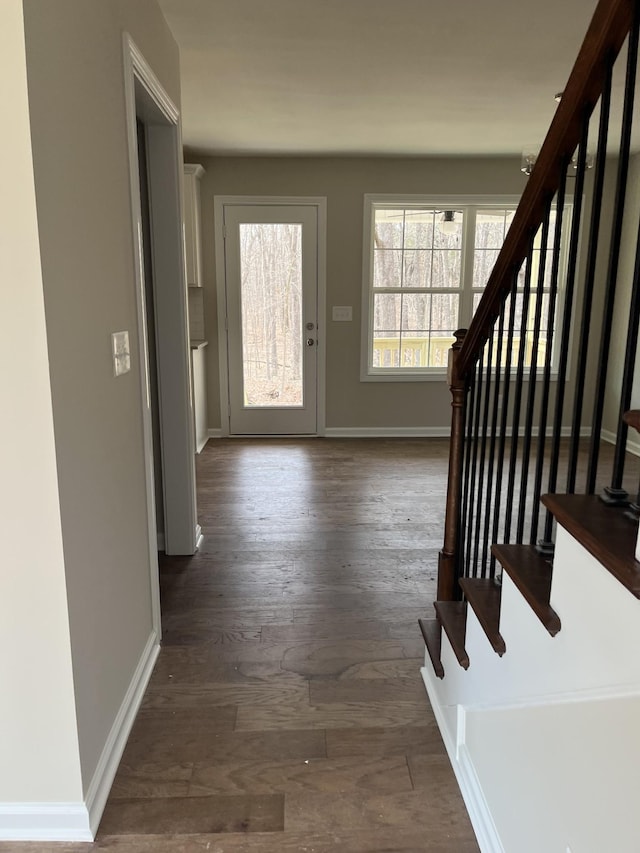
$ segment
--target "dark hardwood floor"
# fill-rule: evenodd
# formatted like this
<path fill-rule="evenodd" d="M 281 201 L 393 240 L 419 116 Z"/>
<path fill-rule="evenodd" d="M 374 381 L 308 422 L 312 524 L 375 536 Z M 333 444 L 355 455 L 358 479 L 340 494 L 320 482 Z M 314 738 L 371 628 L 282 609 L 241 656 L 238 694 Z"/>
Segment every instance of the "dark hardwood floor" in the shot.
<path fill-rule="evenodd" d="M 424 649 L 416 619 L 433 615 L 438 550 L 441 546 L 449 442 L 442 440 L 212 440 L 198 459 L 198 506 L 205 539 L 194 558 L 161 558 L 163 646 L 111 793 L 95 844 L 0 843 L 2 853 L 88 853 L 97 849 L 124 853 L 291 853 L 371 853 L 375 851 L 470 853 L 478 848 L 419 675 Z M 630 456 L 625 486 L 632 492 L 638 480 L 640 460 Z M 603 464 L 609 465 L 613 448 L 603 445 Z"/>
<path fill-rule="evenodd" d="M 0 845 L 1 850 L 77 853 L 100 849 L 134 853 L 233 853 L 412 851 L 470 853 L 478 848 L 419 675 L 425 650 L 416 619 L 433 613 L 437 551 L 441 546 L 448 442 L 439 440 L 229 440 L 211 441 L 198 459 L 198 505 L 205 542 L 193 558 L 162 558 L 163 648 L 127 747 L 94 845 Z"/>

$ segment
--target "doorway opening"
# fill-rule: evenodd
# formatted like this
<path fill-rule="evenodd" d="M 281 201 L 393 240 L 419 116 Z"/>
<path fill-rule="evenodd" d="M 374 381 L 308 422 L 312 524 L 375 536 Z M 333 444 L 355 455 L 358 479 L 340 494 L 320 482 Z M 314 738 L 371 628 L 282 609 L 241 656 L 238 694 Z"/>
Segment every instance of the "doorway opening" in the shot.
<path fill-rule="evenodd" d="M 183 238 L 182 233 L 182 155 L 180 145 L 178 111 L 129 35 L 124 35 L 124 55 L 131 198 L 135 260 L 139 373 L 141 388 L 151 592 L 154 628 L 159 639 L 161 633 L 158 558 L 159 546 L 169 554 L 186 555 L 195 553 L 200 537 L 196 511 L 194 443 Z"/>

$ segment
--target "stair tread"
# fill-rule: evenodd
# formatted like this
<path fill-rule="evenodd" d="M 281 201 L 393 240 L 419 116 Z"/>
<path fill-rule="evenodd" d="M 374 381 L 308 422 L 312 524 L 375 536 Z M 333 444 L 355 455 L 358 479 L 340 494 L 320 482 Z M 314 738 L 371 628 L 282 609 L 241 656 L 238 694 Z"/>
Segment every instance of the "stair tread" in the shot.
<path fill-rule="evenodd" d="M 445 631 L 460 665 L 466 670 L 469 666 L 469 659 L 465 647 L 467 606 L 465 602 L 443 601 L 435 601 L 435 608 L 440 624 Z"/>
<path fill-rule="evenodd" d="M 419 619 L 418 621 L 434 671 L 437 677 L 441 679 L 444 677 L 444 669 L 441 660 L 441 626 L 437 619 Z"/>
<path fill-rule="evenodd" d="M 635 560 L 635 548 L 638 529 L 638 523 L 627 517 L 622 507 L 608 506 L 598 497 L 591 495 L 548 494 L 542 497 L 542 502 L 564 528 L 637 598 L 640 598 L 640 563 Z"/>
<path fill-rule="evenodd" d="M 460 584 L 469 604 L 472 608 L 493 648 L 501 656 L 505 653 L 506 647 L 504 640 L 499 630 L 501 597 L 501 588 L 493 579 L 469 578 L 461 578 Z"/>
<path fill-rule="evenodd" d="M 552 637 L 561 630 L 561 623 L 557 613 L 550 605 L 550 598 L 552 575 L 552 565 L 550 560 L 539 554 L 532 545 L 494 544 L 491 551 Z"/>

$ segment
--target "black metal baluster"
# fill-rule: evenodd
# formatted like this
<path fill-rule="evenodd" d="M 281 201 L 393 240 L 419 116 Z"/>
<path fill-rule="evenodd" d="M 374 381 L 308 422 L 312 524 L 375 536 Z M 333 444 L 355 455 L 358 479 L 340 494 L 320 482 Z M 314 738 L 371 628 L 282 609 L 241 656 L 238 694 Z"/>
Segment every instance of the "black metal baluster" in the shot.
<path fill-rule="evenodd" d="M 510 295 L 510 310 L 506 346 L 506 356 L 504 374 L 502 407 L 497 467 L 496 472 L 496 496 L 494 504 L 494 513 L 492 537 L 492 542 L 496 543 L 498 539 L 500 516 L 502 484 L 505 450 L 510 384 L 511 360 L 515 320 L 517 288 L 517 272 L 514 272 Z"/>
<path fill-rule="evenodd" d="M 475 559 L 479 566 L 479 573 L 482 578 L 486 577 L 486 561 L 479 559 L 480 551 L 480 542 L 481 522 L 489 512 L 489 505 L 487 501 L 484 485 L 484 476 L 488 425 L 491 383 L 491 378 L 494 334 L 494 329 L 492 329 L 485 350 L 487 354 L 487 359 L 482 421 L 479 475 L 478 502 L 479 506 L 475 532 Z"/>
<path fill-rule="evenodd" d="M 540 507 L 539 500 L 541 493 L 544 463 L 552 362 L 555 319 L 556 313 L 563 228 L 568 160 L 563 165 L 561 180 L 556 200 L 556 217 L 554 233 L 549 300 L 549 312 L 547 318 L 547 346 L 545 359 L 540 410 L 538 444 L 533 494 L 534 498 L 531 523 L 530 544 L 534 546 L 537 542 Z"/>
<path fill-rule="evenodd" d="M 551 448 L 548 492 L 554 493 L 556 489 L 566 380 L 569 348 L 569 344 L 576 276 L 583 197 L 589 123 L 589 118 L 586 114 L 583 123 L 578 158 L 574 204 L 574 209 L 571 227 L 565 297 L 559 356 L 558 376 L 556 386 L 556 395 Z M 552 534 L 553 517 L 547 510 L 546 514 L 543 541 L 539 544 L 540 550 L 548 552 L 553 550 Z"/>
<path fill-rule="evenodd" d="M 533 329 L 531 360 L 529 372 L 529 385 L 528 390 L 522 455 L 520 493 L 516 535 L 516 542 L 521 543 L 523 538 L 527 497 L 528 474 L 532 437 L 535 399 L 537 384 L 537 367 L 544 295 L 544 286 L 550 223 L 550 206 L 548 206 L 542 225 L 535 311 Z M 534 494 L 534 502 L 537 503 L 538 496 Z"/>
<path fill-rule="evenodd" d="M 467 396 L 465 416 L 465 435 L 463 489 L 463 496 L 459 528 L 459 542 L 456 550 L 457 560 L 457 577 L 467 577 L 468 570 L 467 549 L 466 550 L 467 537 L 466 533 L 468 525 L 468 510 L 470 503 L 470 488 L 471 454 L 473 442 L 473 417 L 475 393 L 475 383 L 473 383 Z"/>
<path fill-rule="evenodd" d="M 498 322 L 498 326 L 495 365 L 495 380 L 493 388 L 493 394 L 491 424 L 491 435 L 488 466 L 487 496 L 486 494 L 487 508 L 483 537 L 482 563 L 486 565 L 490 541 L 490 529 L 492 514 L 495 510 L 492 498 L 493 492 L 494 468 L 500 395 L 499 396 L 502 349 L 504 330 L 505 303 L 503 302 L 501 306 Z M 491 554 L 489 568 L 489 574 L 492 579 L 495 574 L 495 559 Z"/>
<path fill-rule="evenodd" d="M 517 465 L 517 454 L 521 405 L 526 345 L 526 328 L 528 320 L 528 314 L 531 284 L 534 235 L 531 235 L 527 252 L 526 261 L 525 282 L 523 290 L 523 295 L 520 340 L 515 380 L 512 429 L 510 456 L 508 475 L 507 497 L 505 507 L 504 542 L 508 543 L 510 538 Z"/>
<path fill-rule="evenodd" d="M 474 383 L 476 387 L 473 430 L 473 455 L 471 477 L 470 501 L 468 518 L 467 541 L 467 576 L 476 577 L 477 573 L 477 565 L 474 558 L 472 561 L 473 530 L 478 494 L 476 482 L 479 443 L 478 439 L 482 396 L 483 378 L 483 364 L 484 352 L 482 352 L 476 366 Z"/>
<path fill-rule="evenodd" d="M 640 6 L 636 3 L 634 9 L 634 22 L 629 35 L 624 100 L 615 202 L 601 337 L 598 364 L 598 372 L 592 421 L 592 430 L 587 477 L 587 493 L 592 494 L 595 490 L 598 467 L 606 382 L 611 341 L 614 310 L 628 175 L 637 69 L 640 22 Z M 629 495 L 621 488 L 621 484 L 616 488 L 612 486 L 605 488 L 602 498 L 608 503 L 625 503 Z"/>
<path fill-rule="evenodd" d="M 575 493 L 582 414 L 591 325 L 593 298 L 600 232 L 600 225 L 606 163 L 612 80 L 612 61 L 606 67 L 604 86 L 601 101 L 597 152 L 588 246 L 587 264 L 585 277 L 580 334 L 576 372 L 576 380 L 567 477 L 567 493 Z"/>

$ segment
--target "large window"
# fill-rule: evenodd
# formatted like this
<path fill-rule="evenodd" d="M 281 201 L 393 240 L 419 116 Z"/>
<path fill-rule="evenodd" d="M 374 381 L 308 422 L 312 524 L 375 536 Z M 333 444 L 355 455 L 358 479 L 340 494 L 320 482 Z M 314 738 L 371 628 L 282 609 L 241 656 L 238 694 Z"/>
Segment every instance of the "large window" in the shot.
<path fill-rule="evenodd" d="M 448 353 L 455 329 L 469 325 L 512 220 L 518 201 L 517 197 L 489 198 L 391 199 L 387 197 L 365 196 L 365 233 L 362 378 L 368 380 L 441 378 L 446 369 Z M 530 300 L 526 328 L 522 330 L 525 271 L 520 272 L 515 319 L 516 341 L 525 334 L 527 363 L 531 360 L 531 335 L 541 250 L 538 236 L 533 256 Z M 544 291 L 548 290 L 552 248 L 547 249 Z M 547 342 L 543 334 L 538 351 L 538 363 L 543 363 Z"/>

